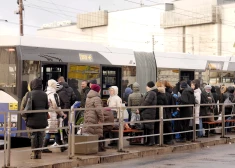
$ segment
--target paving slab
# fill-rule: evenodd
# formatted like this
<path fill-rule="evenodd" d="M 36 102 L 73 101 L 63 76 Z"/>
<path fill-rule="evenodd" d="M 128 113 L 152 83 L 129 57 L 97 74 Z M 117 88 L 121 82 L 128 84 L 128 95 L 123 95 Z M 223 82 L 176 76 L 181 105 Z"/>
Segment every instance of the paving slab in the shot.
<path fill-rule="evenodd" d="M 88 165 L 92 165 L 96 164 L 116 162 L 125 160 L 132 159 L 140 158 L 153 155 L 160 155 L 172 153 L 187 150 L 201 148 L 206 147 L 223 144 L 234 143 L 235 141 L 235 134 L 228 134 L 229 138 L 220 138 L 220 135 L 213 135 L 208 138 L 201 138 L 197 139 L 197 142 L 176 143 L 176 144 L 169 146 L 160 147 L 156 145 L 152 147 L 147 147 L 139 145 L 131 146 L 124 148 L 125 152 L 117 152 L 116 148 L 107 149 L 107 151 L 96 154 L 90 155 L 76 155 L 73 159 L 69 159 L 68 156 L 67 151 L 61 153 L 59 149 L 52 149 L 54 153 L 48 154 L 43 154 L 42 159 L 38 160 L 34 160 L 30 159 L 30 151 L 23 151 L 26 150 L 30 150 L 30 148 L 19 148 L 11 150 L 11 166 L 19 168 L 30 168 L 28 167 L 37 168 L 70 168 Z M 0 166 L 3 167 L 3 161 L 4 155 L 3 151 L 0 151 Z"/>

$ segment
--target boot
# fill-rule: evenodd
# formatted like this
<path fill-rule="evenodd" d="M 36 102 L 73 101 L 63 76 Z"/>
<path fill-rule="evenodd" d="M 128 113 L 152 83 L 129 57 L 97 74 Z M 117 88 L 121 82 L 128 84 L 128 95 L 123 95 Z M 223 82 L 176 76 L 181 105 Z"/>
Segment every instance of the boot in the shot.
<path fill-rule="evenodd" d="M 42 151 L 40 150 L 41 151 L 36 151 L 36 159 L 41 159 L 41 155 Z"/>
<path fill-rule="evenodd" d="M 36 155 L 37 157 L 36 152 L 37 151 L 32 151 L 31 155 L 30 156 L 31 159 L 36 159 Z"/>
<path fill-rule="evenodd" d="M 151 137 L 148 137 L 149 141 L 150 142 L 146 145 L 149 146 L 154 146 L 155 144 L 155 139 L 152 135 Z M 150 135 L 154 134 L 154 130 L 148 130 L 148 135 Z"/>
<path fill-rule="evenodd" d="M 43 146 L 43 147 L 47 147 L 49 142 L 49 139 L 45 139 L 44 137 Z M 44 149 L 43 148 L 42 153 L 51 153 L 53 152 L 48 149 Z"/>
<path fill-rule="evenodd" d="M 98 151 L 101 152 L 102 152 L 106 151 L 104 146 L 104 142 L 99 142 L 99 147 Z M 103 138 L 99 138 L 99 140 L 103 140 Z"/>
<path fill-rule="evenodd" d="M 65 147 L 61 147 L 60 150 L 62 152 L 66 151 L 68 149 Z M 56 143 L 59 145 L 63 145 L 62 141 L 61 140 Z"/>

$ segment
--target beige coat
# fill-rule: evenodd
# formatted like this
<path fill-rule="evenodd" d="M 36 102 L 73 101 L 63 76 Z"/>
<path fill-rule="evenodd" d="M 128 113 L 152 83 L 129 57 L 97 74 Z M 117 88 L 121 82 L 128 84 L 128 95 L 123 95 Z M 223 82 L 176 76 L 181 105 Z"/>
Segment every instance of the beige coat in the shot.
<path fill-rule="evenodd" d="M 89 124 L 93 124 L 104 123 L 104 117 L 103 112 L 101 109 L 98 109 L 94 110 L 86 110 L 84 114 L 84 125 Z M 102 101 L 98 93 L 92 90 L 90 90 L 87 96 L 86 103 L 85 107 L 88 108 L 102 108 Z M 83 129 L 83 133 L 88 134 L 94 135 L 98 135 L 98 137 L 103 137 L 103 126 L 88 126 Z"/>

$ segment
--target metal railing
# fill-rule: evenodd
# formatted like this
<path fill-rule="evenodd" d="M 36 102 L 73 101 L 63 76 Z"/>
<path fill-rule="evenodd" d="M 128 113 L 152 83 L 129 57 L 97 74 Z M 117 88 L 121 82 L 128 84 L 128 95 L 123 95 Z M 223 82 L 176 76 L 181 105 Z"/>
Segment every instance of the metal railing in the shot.
<path fill-rule="evenodd" d="M 103 142 L 110 141 L 118 141 L 118 151 L 121 152 L 125 151 L 124 148 L 124 140 L 138 138 L 144 138 L 154 136 L 159 136 L 159 146 L 164 146 L 164 135 L 172 135 L 177 134 L 188 133 L 192 132 L 193 134 L 192 141 L 196 142 L 197 132 L 203 130 L 199 129 L 196 129 L 196 119 L 209 118 L 213 116 L 196 116 L 195 111 L 195 105 L 169 105 L 165 106 L 143 106 L 111 108 L 112 110 L 116 110 L 118 115 L 118 122 L 107 123 L 91 124 L 86 124 L 86 123 L 79 125 L 75 124 L 75 111 L 98 110 L 108 110 L 105 108 L 83 108 L 63 110 L 64 112 L 68 112 L 68 126 L 64 127 L 58 127 L 58 130 L 67 129 L 69 134 L 68 137 L 68 144 L 59 145 L 54 147 L 46 147 L 31 149 L 18 150 L 17 152 L 21 152 L 47 149 L 64 147 L 68 147 L 68 156 L 71 160 L 75 155 L 75 145 Z M 78 128 L 82 128 L 98 126 L 106 126 L 109 125 L 119 125 L 118 134 L 118 138 L 107 139 L 94 141 L 80 142 L 75 142 L 75 134 L 76 136 L 75 129 Z M 4 115 L 4 130 L 0 132 L 4 132 L 4 167 L 11 167 L 11 133 L 19 133 L 43 131 L 50 130 L 50 128 L 40 129 L 23 130 L 11 131 L 11 114 L 33 113 L 43 113 L 52 111 L 54 110 L 35 110 L 31 111 L 27 111 L 7 112 L 0 112 L 0 114 Z M 128 137 L 123 137 L 124 128 L 124 124 L 132 124 L 139 123 L 143 124 L 150 123 L 156 123 L 157 121 L 159 124 L 159 133 L 155 134 L 147 135 L 143 135 Z M 159 116 L 152 120 L 146 120 L 130 122 L 124 122 L 124 111 L 127 109 L 150 109 L 152 108 L 159 110 Z M 178 132 L 164 133 L 164 122 L 168 121 L 176 121 L 179 120 L 192 120 L 192 124 L 193 128 L 192 130 L 180 131 Z M 164 109 L 167 108 L 169 109 L 176 108 L 182 109 L 182 108 L 191 107 L 192 111 L 191 117 L 181 118 L 164 118 Z M 221 114 L 222 118 L 221 122 L 217 122 L 222 124 L 221 138 L 225 138 L 225 129 L 230 128 L 234 128 L 235 126 L 226 127 L 225 124 L 226 122 L 225 117 L 231 117 L 235 116 L 235 114 L 225 115 L 225 108 L 226 108 L 224 104 L 197 104 L 198 107 L 205 106 L 218 106 L 218 105 L 222 106 L 222 110 Z M 217 128 L 203 129 L 206 131 L 212 130 Z M 212 117 L 218 117 L 221 115 L 215 115 Z M 229 104 L 234 107 L 235 103 Z"/>

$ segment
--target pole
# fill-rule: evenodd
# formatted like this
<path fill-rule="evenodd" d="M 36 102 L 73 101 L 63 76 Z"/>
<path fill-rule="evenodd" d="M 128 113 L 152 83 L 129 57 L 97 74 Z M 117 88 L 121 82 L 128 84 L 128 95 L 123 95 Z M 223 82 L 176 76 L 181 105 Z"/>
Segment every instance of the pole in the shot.
<path fill-rule="evenodd" d="M 152 49 L 154 53 L 155 40 L 155 38 L 153 34 L 152 37 Z"/>
<path fill-rule="evenodd" d="M 10 167 L 10 162 L 11 158 L 10 160 L 11 151 L 10 148 L 11 150 L 11 114 L 12 113 L 8 112 L 8 122 L 7 127 L 8 127 L 7 142 L 7 167 Z"/>
<path fill-rule="evenodd" d="M 225 138 L 225 115 L 224 117 L 225 113 L 225 107 L 223 104 L 222 109 L 222 132 L 221 130 L 222 133 L 221 138 Z"/>
<path fill-rule="evenodd" d="M 195 110 L 195 106 L 193 106 L 193 142 L 197 141 L 196 140 L 196 133 L 197 135 L 196 126 L 196 119 Z"/>
<path fill-rule="evenodd" d="M 163 123 L 164 125 L 163 120 L 163 108 L 161 105 L 159 112 L 159 119 L 160 117 L 159 127 L 160 131 L 159 129 L 160 134 L 159 139 L 159 145 L 162 146 L 163 146 L 164 142 L 162 141 L 164 141 L 163 134 L 164 133 L 163 130 Z"/>
<path fill-rule="evenodd" d="M 70 157 L 74 157 L 75 155 L 75 117 L 74 108 L 71 112 L 72 128 L 71 126 L 72 132 L 72 139 L 71 148 L 72 156 Z"/>
<path fill-rule="evenodd" d="M 118 148 L 118 152 L 123 152 L 123 135 L 124 127 L 123 124 L 124 126 L 123 118 L 124 114 L 123 116 L 124 109 L 122 112 L 121 107 L 118 108 L 119 120 L 119 135 Z"/>
<path fill-rule="evenodd" d="M 23 30 L 23 9 L 24 11 L 23 4 L 23 0 L 19 0 L 19 11 L 18 12 L 19 16 L 20 30 L 20 36 L 23 36 L 24 35 Z"/>
<path fill-rule="evenodd" d="M 6 161 L 7 163 L 6 159 L 6 155 L 7 143 L 7 138 L 6 140 L 7 136 L 7 117 L 5 112 L 4 115 L 4 167 L 6 167 Z"/>

